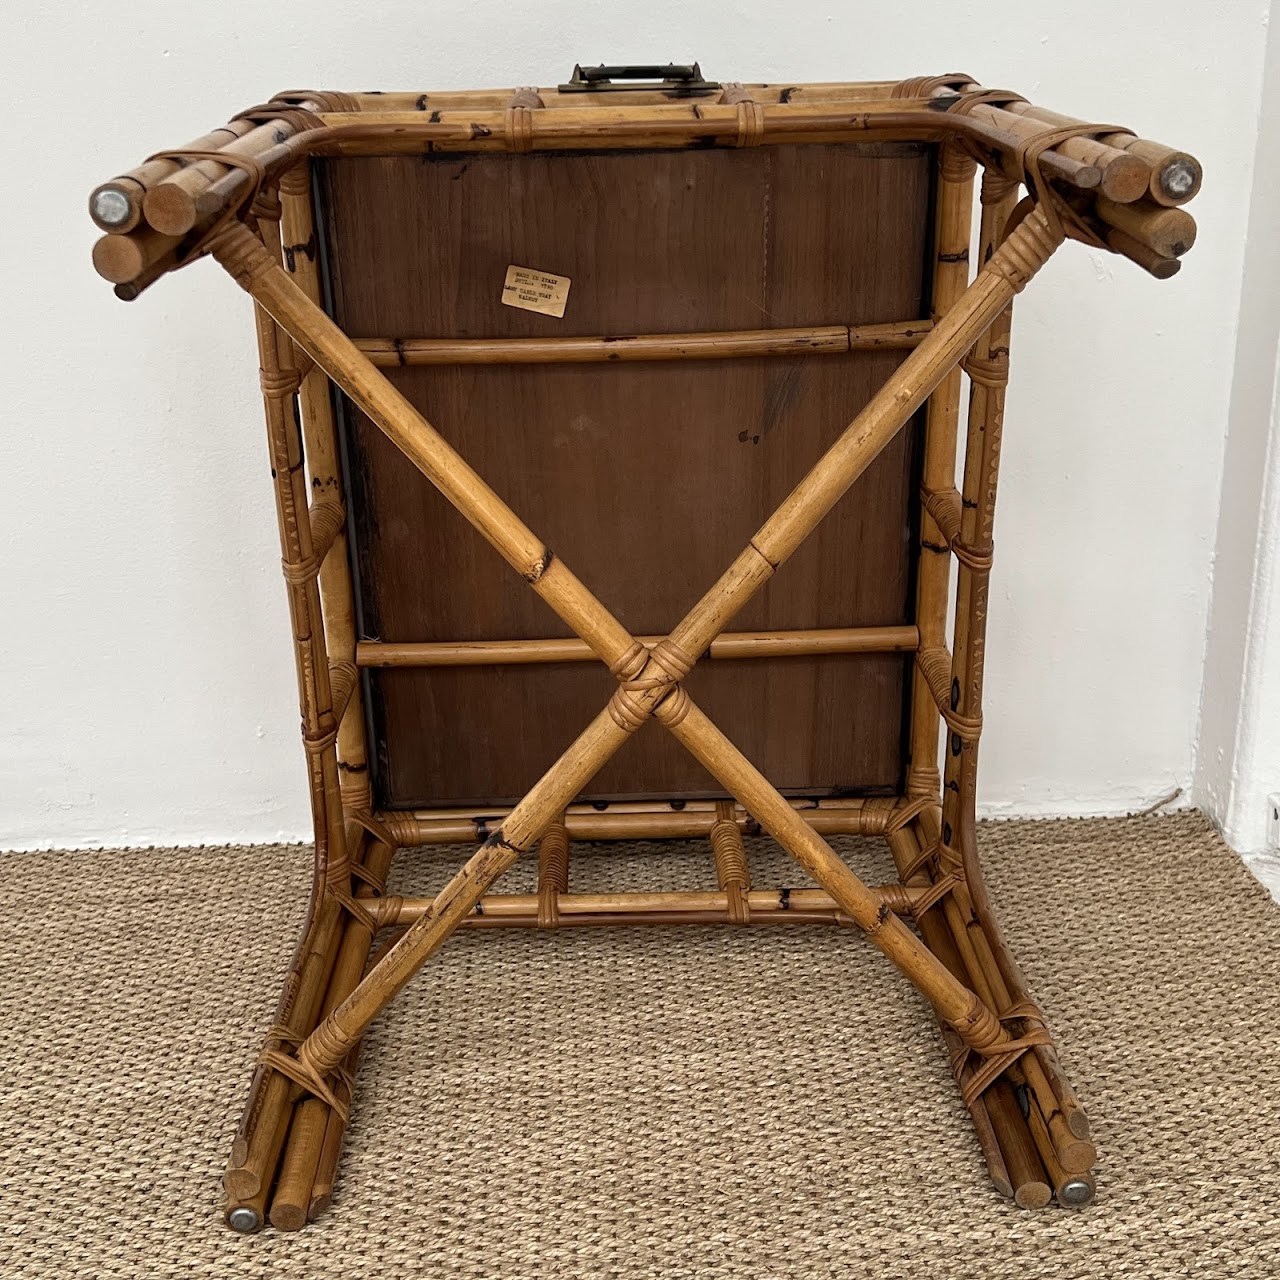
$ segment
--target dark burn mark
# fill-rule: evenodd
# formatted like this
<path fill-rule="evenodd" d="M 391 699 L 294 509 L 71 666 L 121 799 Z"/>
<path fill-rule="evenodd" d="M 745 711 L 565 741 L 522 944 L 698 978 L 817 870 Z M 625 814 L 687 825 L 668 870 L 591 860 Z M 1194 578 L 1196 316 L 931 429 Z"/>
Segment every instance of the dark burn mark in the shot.
<path fill-rule="evenodd" d="M 554 558 L 554 554 L 548 546 L 544 551 L 541 559 L 537 565 L 524 575 L 529 584 L 536 584 L 546 573 Z"/>
<path fill-rule="evenodd" d="M 780 91 L 779 97 L 779 104 L 788 104 L 791 100 L 793 94 L 796 90 L 796 86 L 789 86 Z"/>
<path fill-rule="evenodd" d="M 499 848 L 511 853 L 519 853 L 519 849 L 505 840 L 501 827 L 486 838 L 484 842 L 485 847 L 490 848 Z"/>
<path fill-rule="evenodd" d="M 397 359 L 398 365 L 403 368 L 406 364 L 406 358 L 402 339 L 395 336 L 392 340 Z"/>
<path fill-rule="evenodd" d="M 787 912 L 790 908 L 790 901 L 791 889 L 788 887 L 784 887 L 779 890 L 779 909 Z"/>
<path fill-rule="evenodd" d="M 415 106 L 418 111 L 427 111 L 428 96 L 424 94 L 417 99 Z"/>
<path fill-rule="evenodd" d="M 961 690 L 958 678 L 953 677 L 950 694 L 950 706 L 954 712 L 959 706 Z"/>
<path fill-rule="evenodd" d="M 284 129 L 277 129 L 273 136 L 276 144 L 281 145 L 288 141 L 290 135 Z"/>
<path fill-rule="evenodd" d="M 959 782 L 954 779 L 946 784 L 946 789 L 952 793 L 959 794 Z"/>
<path fill-rule="evenodd" d="M 951 844 L 953 832 L 949 822 L 944 822 L 942 833 L 944 842 L 949 845 Z"/>
<path fill-rule="evenodd" d="M 441 114 L 439 109 L 433 109 L 428 118 L 428 123 L 433 123 L 431 124 L 439 123 L 441 118 Z"/>
<path fill-rule="evenodd" d="M 686 799 L 672 799 L 670 802 L 670 807 L 675 811 L 682 811 L 686 806 Z"/>
<path fill-rule="evenodd" d="M 472 140 L 487 138 L 493 135 L 490 128 L 476 122 L 472 122 L 469 127 L 470 131 L 470 136 Z"/>
<path fill-rule="evenodd" d="M 746 429 L 739 432 L 738 437 L 739 442 L 746 443 L 759 444 L 761 437 L 759 434 L 750 435 Z"/>
<path fill-rule="evenodd" d="M 963 750 L 963 740 L 958 733 L 951 734 L 951 752 L 953 756 L 959 756 Z"/>
<path fill-rule="evenodd" d="M 475 826 L 476 838 L 480 843 L 484 843 L 488 838 L 490 833 L 485 818 L 475 819 Z"/>
<path fill-rule="evenodd" d="M 609 808 L 609 802 L 604 800 L 591 801 L 592 807 L 595 811 L 602 812 Z"/>
<path fill-rule="evenodd" d="M 464 175 L 469 167 L 469 162 L 464 162 L 451 177 L 451 181 L 457 181 Z"/>
<path fill-rule="evenodd" d="M 938 255 L 938 261 L 944 263 L 967 263 L 969 259 L 968 249 L 966 248 L 958 253 L 946 253 Z"/>
<path fill-rule="evenodd" d="M 936 543 L 922 539 L 921 544 L 922 550 L 927 550 L 935 553 L 950 554 L 950 549 L 949 545 Z"/>
<path fill-rule="evenodd" d="M 976 510 L 978 505 L 975 500 L 967 498 L 962 498 L 962 506 L 967 509 Z"/>
<path fill-rule="evenodd" d="M 994 346 L 989 349 L 989 358 L 995 360 L 1004 357 L 1008 357 L 1010 349 L 1006 346 Z"/>
<path fill-rule="evenodd" d="M 1020 1083 L 1014 1086 L 1014 1092 L 1019 1108 L 1023 1115 L 1024 1119 L 1028 1119 L 1030 1114 L 1030 1100 L 1026 1084 Z"/>
<path fill-rule="evenodd" d="M 477 901 L 474 908 L 475 915 L 480 916 L 484 916 L 483 901 Z"/>
<path fill-rule="evenodd" d="M 713 149 L 718 145 L 715 137 L 711 135 L 699 136 L 689 140 L 687 144 L 687 149 Z"/>
<path fill-rule="evenodd" d="M 891 914 L 888 904 L 882 902 L 877 909 L 877 927 L 882 926 L 887 920 Z"/>

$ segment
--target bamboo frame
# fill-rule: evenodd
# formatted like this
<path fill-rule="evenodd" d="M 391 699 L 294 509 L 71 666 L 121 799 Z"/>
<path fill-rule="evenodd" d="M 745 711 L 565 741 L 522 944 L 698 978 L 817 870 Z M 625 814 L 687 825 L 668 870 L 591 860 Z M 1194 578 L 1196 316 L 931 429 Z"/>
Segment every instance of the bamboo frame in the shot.
<path fill-rule="evenodd" d="M 1093 1193 L 1090 1127 L 995 921 L 978 862 L 974 821 L 992 522 L 1008 363 L 1010 302 L 1066 238 L 1086 240 L 1166 277 L 1194 239 L 1194 223 L 1180 206 L 1200 187 L 1199 163 L 1183 152 L 982 90 L 963 75 L 904 82 L 780 87 L 731 86 L 691 103 L 659 90 L 531 90 L 421 95 L 284 94 L 177 153 L 164 154 L 94 191 L 90 212 L 108 234 L 94 249 L 94 263 L 126 299 L 206 251 L 252 296 L 316 834 L 312 904 L 226 1170 L 227 1221 L 238 1230 L 297 1229 L 329 1204 L 363 1030 L 455 929 L 641 923 L 831 923 L 862 929 L 934 1007 L 995 1186 L 1023 1206 L 1087 1203 Z M 774 330 L 521 339 L 358 338 L 343 334 L 322 309 L 307 157 L 465 151 L 906 142 L 937 144 L 932 319 Z M 669 636 L 633 637 L 379 372 L 402 365 L 680 360 L 835 354 L 888 348 L 907 352 L 902 364 Z M 601 659 L 619 682 L 611 701 L 517 804 L 490 811 L 374 812 L 359 674 L 363 668 L 578 662 Z M 357 638 L 331 383 L 362 409 L 562 618 L 573 638 L 422 643 Z M 887 798 L 788 798 L 779 793 L 695 705 L 682 681 L 697 660 L 870 652 L 915 653 L 906 794 Z M 729 632 L 729 623 L 926 401 L 916 618 L 910 626 L 795 632 Z M 717 888 L 703 892 L 590 894 L 569 889 L 571 841 L 655 837 L 707 840 Z M 660 720 L 733 798 L 582 806 L 576 797 L 602 764 L 650 717 Z M 456 842 L 479 845 L 435 899 L 405 899 L 383 891 L 396 848 Z M 767 832 L 802 865 L 817 888 L 755 888 L 743 836 Z M 886 838 L 900 881 L 867 886 L 826 841 L 838 833 Z M 492 893 L 495 879 L 536 845 L 540 870 L 536 894 Z M 969 264 L 975 165 L 984 166 L 977 272 Z M 963 482 L 956 481 L 963 374 L 970 380 Z M 957 602 L 950 646 L 945 635 L 953 559 Z M 369 965 L 379 929 L 404 927 Z M 1032 195 L 1015 211 L 1017 186 L 1025 180 Z"/>

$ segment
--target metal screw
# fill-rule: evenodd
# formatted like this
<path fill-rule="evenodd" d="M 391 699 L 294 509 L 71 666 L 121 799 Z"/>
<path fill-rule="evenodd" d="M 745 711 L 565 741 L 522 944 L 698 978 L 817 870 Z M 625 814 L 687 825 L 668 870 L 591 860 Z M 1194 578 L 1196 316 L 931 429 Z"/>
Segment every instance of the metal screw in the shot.
<path fill-rule="evenodd" d="M 111 188 L 97 190 L 93 195 L 92 212 L 96 220 L 105 225 L 114 226 L 123 224 L 130 216 L 131 208 L 128 200 L 123 193 Z"/>
<path fill-rule="evenodd" d="M 1168 166 L 1161 175 L 1161 186 L 1164 192 L 1172 198 L 1183 198 L 1193 189 L 1196 177 L 1194 167 L 1186 161 L 1179 160 Z"/>
<path fill-rule="evenodd" d="M 1077 1179 L 1066 1182 L 1059 1190 L 1058 1195 L 1059 1201 L 1066 1206 L 1079 1207 L 1086 1205 L 1092 1200 L 1094 1192 L 1092 1186 L 1088 1181 L 1081 1179 Z"/>
<path fill-rule="evenodd" d="M 261 1224 L 258 1213 L 252 1208 L 241 1206 L 231 1210 L 227 1217 L 228 1225 L 234 1230 L 241 1233 L 252 1233 L 258 1230 Z"/>

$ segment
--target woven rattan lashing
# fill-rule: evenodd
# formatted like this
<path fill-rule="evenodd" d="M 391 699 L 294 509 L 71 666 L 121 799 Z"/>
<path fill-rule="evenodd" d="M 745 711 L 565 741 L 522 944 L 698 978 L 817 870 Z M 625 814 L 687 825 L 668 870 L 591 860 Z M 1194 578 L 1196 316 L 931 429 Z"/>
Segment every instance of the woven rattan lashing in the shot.
<path fill-rule="evenodd" d="M 699 923 L 740 927 L 812 922 L 859 928 L 930 1002 L 995 1188 L 1024 1207 L 1088 1204 L 1096 1155 L 1085 1111 L 1063 1073 L 1047 1022 L 1002 938 L 981 872 L 974 823 L 995 500 L 1014 300 L 1066 238 L 1126 257 L 1159 279 L 1174 274 L 1196 231 L 1184 206 L 1202 182 L 1195 157 L 1122 129 L 1056 113 L 957 73 L 905 81 L 816 85 L 717 85 L 673 66 L 658 84 L 631 84 L 625 71 L 597 69 L 560 88 L 465 93 L 284 93 L 181 148 L 161 152 L 92 193 L 96 268 L 128 300 L 198 256 L 211 255 L 252 298 L 315 833 L 313 897 L 225 1171 L 227 1221 L 239 1230 L 297 1229 L 329 1207 L 364 1030 L 456 928 Z M 331 225 L 325 165 L 404 157 L 459 182 L 470 164 L 493 180 L 551 171 L 557 157 L 606 156 L 642 200 L 647 164 L 673 217 L 700 170 L 679 156 L 715 155 L 717 180 L 759 183 L 764 205 L 785 192 L 789 156 L 858 156 L 867 189 L 891 161 L 914 194 L 910 243 L 926 261 L 898 282 L 919 306 L 869 316 L 857 295 L 809 316 L 705 310 L 702 329 L 640 314 L 620 332 L 557 330 L 347 332 L 335 321 L 353 290 Z M 784 417 L 808 369 L 865 370 L 874 359 L 884 376 L 803 461 L 794 483 L 743 524 L 728 565 L 682 617 L 654 633 L 607 606 L 647 550 L 581 579 L 499 493 L 535 494 L 555 476 L 536 467 L 492 485 L 468 459 L 469 431 L 430 423 L 410 394 L 417 376 L 437 379 L 583 367 L 577 379 L 654 376 L 665 389 L 783 361 Z M 517 671 L 534 685 L 598 663 L 606 685 L 585 728 L 553 733 L 560 755 L 521 775 L 522 797 L 422 805 L 388 801 L 385 682 Z M 371 487 L 353 469 L 372 448 L 465 519 L 541 601 L 540 628 L 515 635 L 381 635 L 370 629 Z M 900 779 L 895 786 L 822 790 L 801 753 L 782 793 L 703 706 L 708 660 L 742 702 L 758 672 L 797 663 L 874 662 L 898 701 Z M 767 622 L 750 612 L 852 488 L 895 448 L 916 559 L 900 617 Z M 597 893 L 571 882 L 573 841 L 640 838 L 705 840 L 708 889 Z M 629 743 L 665 732 L 692 756 L 709 791 L 593 798 L 592 779 L 626 777 Z M 471 842 L 477 848 L 432 899 L 388 894 L 386 881 L 397 849 Z M 893 884 L 865 884 L 827 842 L 834 833 L 885 838 L 900 878 Z M 754 884 L 742 837 L 767 833 L 790 853 L 813 884 Z M 426 237 L 450 224 L 484 246 L 481 214 L 414 209 Z M 537 893 L 495 891 L 501 873 L 537 850 Z M 663 461 L 665 485 L 696 479 L 751 512 L 731 478 L 685 477 L 678 456 Z M 510 692 L 492 723 L 510 737 L 540 714 Z M 454 751 L 477 727 L 456 721 L 419 726 Z M 697 297 L 700 246 L 669 242 L 690 266 L 682 297 Z M 788 253 L 777 219 L 758 222 L 765 252 Z M 715 215 L 711 231 L 726 242 L 758 224 Z M 573 165 L 557 167 L 558 208 L 577 199 Z M 642 298 L 635 280 L 607 299 L 623 318 Z M 812 222 L 806 233 L 845 246 L 851 228 Z M 503 220 L 539 217 L 536 202 L 501 204 Z M 689 566 L 669 563 L 651 571 L 683 588 Z M 793 279 L 822 269 L 818 261 L 787 264 Z M 975 238 L 971 212 L 979 174 L 981 215 Z M 590 297 L 590 280 L 560 282 Z"/>

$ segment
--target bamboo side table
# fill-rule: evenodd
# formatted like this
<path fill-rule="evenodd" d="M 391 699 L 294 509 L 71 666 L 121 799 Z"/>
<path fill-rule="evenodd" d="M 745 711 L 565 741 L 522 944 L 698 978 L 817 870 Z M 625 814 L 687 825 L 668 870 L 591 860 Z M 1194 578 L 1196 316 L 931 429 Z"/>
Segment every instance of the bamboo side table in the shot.
<path fill-rule="evenodd" d="M 805 85 L 715 84 L 693 67 L 580 68 L 559 88 L 432 94 L 288 92 L 94 190 L 95 266 L 126 301 L 197 257 L 211 256 L 253 299 L 316 838 L 313 896 L 224 1176 L 230 1226 L 298 1229 L 329 1205 L 363 1032 L 455 928 L 670 923 L 857 925 L 931 1003 L 995 1187 L 1025 1207 L 1089 1203 L 1095 1154 L 1088 1121 L 993 914 L 975 847 L 975 795 L 994 509 L 1014 298 L 1067 238 L 1119 253 L 1161 280 L 1175 273 L 1196 229 L 1183 206 L 1200 188 L 1201 166 L 1187 153 L 1049 111 L 958 74 L 896 82 Z M 571 841 L 705 837 L 716 887 L 700 892 L 590 894 L 570 891 Z M 435 899 L 394 896 L 384 889 L 397 850 L 468 842 L 477 847 Z M 766 831 L 809 873 L 812 888 L 755 886 L 742 836 Z M 895 860 L 896 883 L 865 884 L 827 842 L 839 834 L 883 836 Z M 494 892 L 501 873 L 537 850 L 537 894 Z M 967 383 L 966 447 L 957 477 L 958 422 Z M 970 210 L 982 166 L 976 262 Z M 826 715 L 834 704 L 854 713 L 836 733 Z M 948 644 L 948 597 L 956 562 L 955 624 Z M 551 531 L 555 552 L 515 511 Z M 688 606 L 703 565 L 712 585 Z"/>

